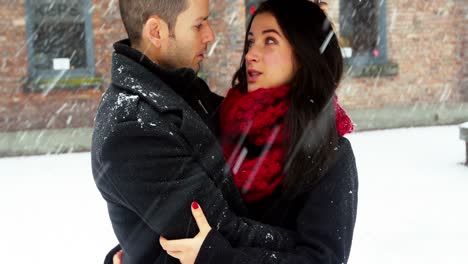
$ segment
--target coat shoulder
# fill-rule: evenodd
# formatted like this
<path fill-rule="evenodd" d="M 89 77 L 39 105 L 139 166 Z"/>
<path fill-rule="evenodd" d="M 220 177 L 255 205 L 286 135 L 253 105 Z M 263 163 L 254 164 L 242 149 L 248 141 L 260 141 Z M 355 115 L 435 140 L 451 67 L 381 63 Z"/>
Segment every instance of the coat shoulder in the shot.
<path fill-rule="evenodd" d="M 96 122 L 99 120 L 109 120 L 113 123 L 119 123 L 132 121 L 145 122 L 163 121 L 180 123 L 181 115 L 180 111 L 166 111 L 162 112 L 153 105 L 139 95 L 125 90 L 120 89 L 116 85 L 111 85 L 105 93 L 102 98 L 100 106 L 99 106 L 96 118 Z"/>
<path fill-rule="evenodd" d="M 92 150 L 93 156 L 99 157 L 105 144 L 112 138 L 118 137 L 122 133 L 128 136 L 133 135 L 138 135 L 142 133 L 149 133 L 153 135 L 168 134 L 176 131 L 180 128 L 182 121 L 182 113 L 177 111 L 169 111 L 161 112 L 151 104 L 146 101 L 138 95 L 121 89 L 117 86 L 111 85 L 106 91 L 103 96 L 100 103 L 95 120 L 92 142 Z M 124 125 L 127 129 L 123 130 L 116 129 L 123 126 Z"/>
<path fill-rule="evenodd" d="M 101 105 L 98 110 L 98 115 L 101 114 L 104 119 L 112 117 L 115 123 L 137 120 L 137 115 L 140 102 L 141 101 L 138 95 L 132 94 L 126 91 L 120 90 L 115 86 L 111 85 L 106 92 L 102 98 Z"/>

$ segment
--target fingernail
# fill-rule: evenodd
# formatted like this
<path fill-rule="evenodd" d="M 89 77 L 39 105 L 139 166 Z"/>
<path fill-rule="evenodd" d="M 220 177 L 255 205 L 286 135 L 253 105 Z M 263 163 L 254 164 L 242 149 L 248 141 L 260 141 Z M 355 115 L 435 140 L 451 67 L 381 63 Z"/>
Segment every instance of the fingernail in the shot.
<path fill-rule="evenodd" d="M 195 210 L 199 208 L 199 204 L 196 202 L 192 202 L 192 205 L 191 205 L 194 210 L 195 208 Z"/>

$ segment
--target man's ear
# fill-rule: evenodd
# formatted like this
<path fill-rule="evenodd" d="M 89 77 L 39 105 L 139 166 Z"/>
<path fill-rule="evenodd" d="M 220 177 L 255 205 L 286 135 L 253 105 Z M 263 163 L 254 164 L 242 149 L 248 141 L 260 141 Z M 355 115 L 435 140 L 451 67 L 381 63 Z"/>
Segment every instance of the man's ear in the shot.
<path fill-rule="evenodd" d="M 157 48 L 161 48 L 165 35 L 165 31 L 167 26 L 165 22 L 157 16 L 151 16 L 146 22 L 144 25 L 143 30 L 143 37 L 145 38 L 150 42 Z"/>

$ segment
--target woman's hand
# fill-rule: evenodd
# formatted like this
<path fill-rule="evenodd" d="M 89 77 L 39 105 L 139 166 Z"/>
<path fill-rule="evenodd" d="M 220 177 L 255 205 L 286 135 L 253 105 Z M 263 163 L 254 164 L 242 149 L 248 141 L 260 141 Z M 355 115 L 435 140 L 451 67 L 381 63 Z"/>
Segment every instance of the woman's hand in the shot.
<path fill-rule="evenodd" d="M 211 228 L 203 212 L 197 202 L 193 202 L 191 208 L 192 213 L 199 229 L 199 233 L 193 238 L 188 239 L 172 240 L 168 240 L 161 236 L 160 239 L 160 243 L 163 249 L 171 256 L 178 259 L 183 264 L 194 264 L 197 256 L 204 241 L 211 229 Z"/>

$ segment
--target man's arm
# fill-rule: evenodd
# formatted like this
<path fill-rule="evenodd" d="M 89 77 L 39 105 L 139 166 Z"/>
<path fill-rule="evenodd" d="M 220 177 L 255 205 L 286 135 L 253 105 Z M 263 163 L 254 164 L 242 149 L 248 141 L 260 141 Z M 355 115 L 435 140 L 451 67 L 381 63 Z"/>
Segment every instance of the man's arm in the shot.
<path fill-rule="evenodd" d="M 274 227 L 236 216 L 229 208 L 221 192 L 194 158 L 189 147 L 185 145 L 182 136 L 178 134 L 177 126 L 162 129 L 155 124 L 132 121 L 117 124 L 113 129 L 114 131 L 104 145 L 100 156 L 101 162 L 106 168 L 107 177 L 102 180 L 108 181 L 107 185 L 112 186 L 112 199 L 117 200 L 126 205 L 133 211 L 155 232 L 171 239 L 191 237 L 196 234 L 197 228 L 191 216 L 190 204 L 194 201 L 200 203 L 210 224 L 217 229 L 235 246 L 259 247 L 280 250 L 294 247 L 295 243 L 294 234 L 284 229 Z"/>

